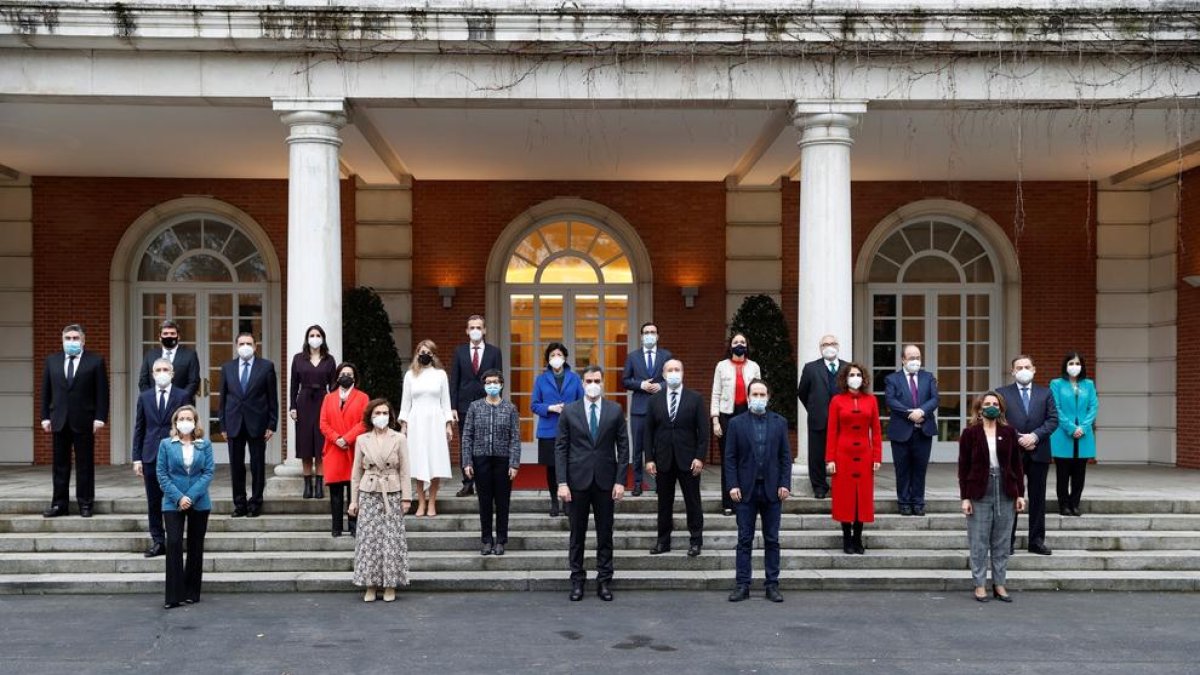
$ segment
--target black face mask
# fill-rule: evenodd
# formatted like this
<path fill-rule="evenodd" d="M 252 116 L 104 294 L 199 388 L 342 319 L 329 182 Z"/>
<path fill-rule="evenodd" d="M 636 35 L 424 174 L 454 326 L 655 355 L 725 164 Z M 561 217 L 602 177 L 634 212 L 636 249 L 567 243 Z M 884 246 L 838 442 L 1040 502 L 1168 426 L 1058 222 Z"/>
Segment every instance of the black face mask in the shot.
<path fill-rule="evenodd" d="M 162 337 L 161 342 L 164 347 L 168 349 L 172 349 L 176 347 L 178 343 L 178 337 Z"/>
<path fill-rule="evenodd" d="M 736 356 L 742 357 L 746 355 L 748 350 L 746 346 L 738 344 L 732 347 L 731 352 Z"/>
<path fill-rule="evenodd" d="M 420 354 L 418 357 L 418 361 L 421 365 L 426 366 L 430 365 L 432 362 L 432 355 L 428 354 Z"/>
<path fill-rule="evenodd" d="M 343 375 L 338 378 L 337 383 L 341 388 L 346 389 L 350 388 L 354 384 L 355 380 L 353 376 L 349 375 Z"/>

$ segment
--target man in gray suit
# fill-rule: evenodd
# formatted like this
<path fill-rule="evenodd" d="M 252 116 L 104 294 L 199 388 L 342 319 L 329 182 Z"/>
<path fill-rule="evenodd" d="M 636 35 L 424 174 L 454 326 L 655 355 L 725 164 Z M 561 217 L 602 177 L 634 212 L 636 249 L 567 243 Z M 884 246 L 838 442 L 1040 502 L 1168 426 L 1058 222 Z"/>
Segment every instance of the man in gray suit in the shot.
<path fill-rule="evenodd" d="M 1022 461 L 1027 484 L 1029 534 L 1028 539 L 1028 552 L 1048 556 L 1053 552 L 1045 543 L 1046 486 L 1051 459 L 1050 438 L 1058 425 L 1058 415 L 1053 396 L 1048 388 L 1033 384 L 1036 370 L 1029 355 L 1020 355 L 1012 360 L 1012 372 L 1015 383 L 997 389 L 1004 398 L 1007 422 L 1019 433 L 1018 443 L 1022 451 Z M 1012 539 L 1015 543 L 1018 520 L 1014 518 Z"/>
<path fill-rule="evenodd" d="M 603 372 L 599 366 L 590 365 L 583 372 L 585 397 L 566 406 L 559 418 L 555 446 L 558 498 L 568 503 L 570 528 L 569 555 L 572 589 L 569 597 L 571 601 L 582 601 L 586 576 L 583 565 L 585 541 L 590 511 L 594 511 L 597 540 L 597 596 L 606 602 L 614 599 L 609 586 L 613 573 L 613 527 L 615 503 L 623 498 L 624 479 L 629 461 L 629 444 L 625 420 L 621 407 L 615 402 L 603 400 Z"/>

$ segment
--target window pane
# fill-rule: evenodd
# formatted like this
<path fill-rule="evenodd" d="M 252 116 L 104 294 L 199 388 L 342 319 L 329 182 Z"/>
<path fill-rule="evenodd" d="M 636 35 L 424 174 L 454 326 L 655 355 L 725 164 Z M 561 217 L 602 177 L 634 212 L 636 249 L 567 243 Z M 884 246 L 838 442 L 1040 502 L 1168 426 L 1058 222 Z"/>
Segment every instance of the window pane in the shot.
<path fill-rule="evenodd" d="M 549 254 L 544 243 L 538 233 L 534 232 L 521 242 L 516 249 L 515 253 L 536 264 L 540 265 Z"/>
<path fill-rule="evenodd" d="M 203 225 L 203 243 L 204 247 L 217 251 L 223 251 L 226 242 L 233 231 L 231 227 L 218 221 L 206 220 Z"/>
<path fill-rule="evenodd" d="M 896 281 L 899 270 L 898 264 L 881 256 L 878 256 L 873 259 L 869 275 L 869 281 L 873 282 L 888 283 Z"/>
<path fill-rule="evenodd" d="M 982 245 L 972 236 L 968 233 L 964 232 L 953 252 L 953 256 L 959 261 L 964 264 L 984 253 Z"/>
<path fill-rule="evenodd" d="M 903 231 L 913 249 L 918 252 L 932 248 L 931 237 L 931 223 L 927 222 L 923 222 L 905 227 Z"/>
<path fill-rule="evenodd" d="M 238 265 L 236 269 L 239 281 L 248 282 L 257 282 L 266 281 L 267 277 L 265 261 L 260 255 L 253 255 L 255 256 Z"/>
<path fill-rule="evenodd" d="M 589 262 L 576 256 L 566 256 L 554 259 L 542 267 L 539 282 L 544 283 L 598 283 L 599 279 L 595 270 Z"/>
<path fill-rule="evenodd" d="M 877 369 L 873 374 L 873 378 L 875 385 L 879 391 L 883 391 L 883 377 L 890 373 L 894 365 L 897 364 L 897 347 L 893 344 L 877 344 L 874 345 L 872 354 L 873 358 L 873 364 Z"/>
<path fill-rule="evenodd" d="M 191 293 L 176 293 L 172 295 L 171 303 L 172 305 L 172 318 L 189 317 L 196 317 L 196 296 Z"/>
<path fill-rule="evenodd" d="M 598 229 L 587 223 L 575 221 L 571 223 L 570 248 L 585 254 L 588 253 L 593 241 L 598 233 Z"/>
<path fill-rule="evenodd" d="M 633 283 L 633 278 L 632 272 L 628 260 L 624 255 L 601 268 L 605 283 Z"/>
<path fill-rule="evenodd" d="M 936 374 L 939 393 L 945 393 L 949 394 L 960 391 L 961 379 L 961 372 L 956 368 L 939 368 Z M 940 396 L 944 405 L 949 396 Z"/>
<path fill-rule="evenodd" d="M 623 253 L 621 247 L 606 232 L 600 232 L 591 250 L 591 258 L 599 264 Z"/>
<path fill-rule="evenodd" d="M 958 342 L 961 338 L 961 332 L 960 319 L 942 319 L 938 321 L 938 341 Z"/>
<path fill-rule="evenodd" d="M 981 369 L 973 369 L 968 371 L 967 377 L 968 381 L 968 391 L 974 394 L 979 394 L 989 390 L 991 387 L 988 371 Z"/>
<path fill-rule="evenodd" d="M 902 341 L 906 343 L 912 343 L 921 346 L 923 345 L 925 328 L 925 322 L 922 320 L 906 320 L 902 322 Z"/>
<path fill-rule="evenodd" d="M 232 281 L 232 275 L 227 265 L 221 260 L 213 256 L 205 254 L 197 254 L 184 259 L 173 271 L 171 275 L 171 281 L 192 282 L 227 282 Z"/>
<path fill-rule="evenodd" d="M 183 250 L 189 250 L 201 247 L 201 220 L 192 220 L 172 226 L 176 237 Z"/>
<path fill-rule="evenodd" d="M 541 228 L 540 233 L 549 247 L 550 253 L 555 253 L 566 249 L 569 245 L 568 222 L 563 221 L 549 224 Z"/>
<path fill-rule="evenodd" d="M 964 268 L 964 273 L 966 277 L 966 281 L 974 283 L 988 283 L 994 281 L 994 274 L 991 262 L 988 258 L 983 257 L 976 260 Z"/>
<path fill-rule="evenodd" d="M 988 366 L 990 359 L 990 345 L 986 343 L 976 344 L 967 346 L 967 357 L 969 365 L 980 366 Z"/>
<path fill-rule="evenodd" d="M 533 283 L 535 279 L 537 268 L 522 258 L 515 255 L 510 259 L 506 272 L 505 281 L 509 283 Z"/>
<path fill-rule="evenodd" d="M 533 315 L 533 296 L 529 295 L 513 295 L 510 299 L 510 316 L 514 318 L 531 318 Z"/>
<path fill-rule="evenodd" d="M 233 307 L 232 294 L 220 293 L 222 294 L 213 294 L 209 295 L 209 311 L 210 317 L 219 317 L 228 318 L 233 316 Z"/>
<path fill-rule="evenodd" d="M 950 295 L 946 294 L 938 295 L 938 314 L 943 317 L 956 317 L 960 316 L 961 310 L 961 296 L 954 294 Z"/>
<path fill-rule="evenodd" d="M 941 222 L 935 222 L 933 225 L 933 246 L 935 249 L 949 253 L 962 232 L 960 228 L 952 224 Z"/>
<path fill-rule="evenodd" d="M 911 283 L 961 283 L 961 278 L 959 271 L 955 265 L 949 261 L 935 256 L 924 256 L 913 262 L 905 271 L 903 281 Z"/>
<path fill-rule="evenodd" d="M 880 248 L 878 253 L 897 263 L 902 263 L 912 256 L 913 252 L 909 247 L 907 242 L 898 231 L 887 239 Z"/>
<path fill-rule="evenodd" d="M 256 253 L 257 249 L 248 237 L 239 232 L 234 232 L 226 244 L 223 254 L 232 262 L 237 263 L 250 256 Z"/>
<path fill-rule="evenodd" d="M 961 345 L 957 344 L 939 344 L 937 348 L 938 350 L 938 363 L 939 367 L 951 367 L 956 368 L 962 365 Z"/>
<path fill-rule="evenodd" d="M 982 342 L 990 340 L 989 329 L 989 319 L 966 319 L 967 329 L 967 340 L 973 342 Z"/>
<path fill-rule="evenodd" d="M 923 317 L 925 314 L 925 295 L 904 295 L 902 302 L 902 308 L 903 316 L 908 317 Z"/>
<path fill-rule="evenodd" d="M 876 319 L 873 323 L 873 339 L 877 342 L 885 342 L 894 343 L 896 340 L 896 321 L 892 319 Z"/>
<path fill-rule="evenodd" d="M 990 296 L 981 294 L 979 295 L 967 295 L 967 315 L 975 317 L 985 317 L 989 316 L 990 310 Z"/>
<path fill-rule="evenodd" d="M 896 316 L 897 302 L 896 296 L 892 295 L 882 295 L 876 294 L 873 299 L 873 314 L 877 317 L 892 317 Z"/>

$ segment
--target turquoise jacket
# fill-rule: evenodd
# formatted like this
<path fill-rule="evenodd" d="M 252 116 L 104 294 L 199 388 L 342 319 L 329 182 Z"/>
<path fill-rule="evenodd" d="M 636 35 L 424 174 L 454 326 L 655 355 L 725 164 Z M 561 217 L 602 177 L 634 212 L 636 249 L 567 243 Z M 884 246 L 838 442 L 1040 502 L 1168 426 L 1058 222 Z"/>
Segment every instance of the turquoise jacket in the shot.
<path fill-rule="evenodd" d="M 1077 392 L 1067 378 L 1058 378 L 1051 381 L 1049 386 L 1057 407 L 1059 418 L 1059 426 L 1051 436 L 1051 456 L 1057 458 L 1075 458 L 1075 445 L 1073 434 L 1077 428 L 1083 430 L 1083 434 L 1078 440 L 1078 458 L 1094 458 L 1096 454 L 1094 426 L 1098 411 L 1098 398 L 1094 382 L 1090 379 L 1079 379 Z"/>
<path fill-rule="evenodd" d="M 159 484 L 163 492 L 162 511 L 179 511 L 178 504 L 185 495 L 192 500 L 192 509 L 198 511 L 210 511 L 212 507 L 209 495 L 209 486 L 214 476 L 215 464 L 212 445 L 208 439 L 199 439 L 194 442 L 194 456 L 190 468 L 184 465 L 182 442 L 177 438 L 165 438 L 160 442 L 156 469 Z"/>

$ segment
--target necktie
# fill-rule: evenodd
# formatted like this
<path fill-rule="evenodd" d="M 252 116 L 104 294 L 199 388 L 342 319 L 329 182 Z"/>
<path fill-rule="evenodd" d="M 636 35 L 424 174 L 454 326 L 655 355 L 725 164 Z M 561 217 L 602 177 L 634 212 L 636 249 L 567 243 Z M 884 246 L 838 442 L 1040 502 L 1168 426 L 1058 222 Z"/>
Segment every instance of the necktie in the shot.
<path fill-rule="evenodd" d="M 590 406 L 590 412 L 589 423 L 590 431 L 593 441 L 596 439 L 598 432 L 598 403 L 592 403 Z"/>
<path fill-rule="evenodd" d="M 164 355 L 164 359 L 165 358 L 173 363 L 174 350 L 167 350 Z"/>
<path fill-rule="evenodd" d="M 837 372 L 837 366 L 835 362 L 830 362 L 832 363 L 828 363 L 828 369 L 831 375 L 836 376 Z"/>
<path fill-rule="evenodd" d="M 243 361 L 243 366 L 240 381 L 241 387 L 244 393 L 248 386 L 250 371 L 250 363 L 247 361 Z"/>
<path fill-rule="evenodd" d="M 673 390 L 671 392 L 669 414 L 670 419 L 673 423 L 676 417 L 678 400 L 678 392 Z"/>
<path fill-rule="evenodd" d="M 75 365 L 74 361 L 76 357 L 74 356 L 68 356 L 67 378 L 68 386 L 72 385 L 75 374 Z"/>
<path fill-rule="evenodd" d="M 473 347 L 472 366 L 474 374 L 478 374 L 479 369 L 480 365 L 479 354 L 479 347 L 475 346 L 477 347 Z"/>
<path fill-rule="evenodd" d="M 917 383 L 915 374 L 909 374 L 910 384 L 910 389 L 913 402 L 914 406 L 919 406 L 918 393 Z"/>
<path fill-rule="evenodd" d="M 165 411 L 166 399 L 166 390 L 160 388 L 159 393 L 158 406 L 158 410 L 160 414 Z"/>
<path fill-rule="evenodd" d="M 653 376 L 654 369 L 653 362 L 653 351 L 646 351 L 646 363 L 647 371 L 648 375 Z"/>
<path fill-rule="evenodd" d="M 1021 387 L 1022 402 L 1024 411 L 1027 416 L 1029 412 L 1030 400 L 1030 392 L 1028 387 Z"/>

